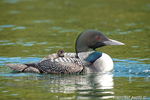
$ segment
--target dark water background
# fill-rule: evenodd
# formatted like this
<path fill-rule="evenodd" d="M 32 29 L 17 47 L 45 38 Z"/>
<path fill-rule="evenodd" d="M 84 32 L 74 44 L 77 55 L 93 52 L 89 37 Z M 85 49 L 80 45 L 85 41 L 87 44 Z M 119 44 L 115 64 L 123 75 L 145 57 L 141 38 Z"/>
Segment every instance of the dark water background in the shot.
<path fill-rule="evenodd" d="M 138 100 L 143 99 L 147 100 L 150 99 L 150 41 L 150 0 L 77 0 L 14 0 L 0 0 L 0 100 L 25 100 L 23 99 L 33 100 L 50 99 L 48 100 L 58 99 L 62 100 L 75 99 L 89 99 L 93 100 L 106 99 L 125 99 Z M 59 49 L 63 49 L 67 52 L 75 52 L 74 47 L 76 38 L 83 30 L 92 29 L 98 30 L 105 34 L 109 38 L 118 40 L 126 44 L 125 46 L 107 46 L 97 49 L 97 51 L 105 52 L 111 56 L 114 62 L 114 71 L 107 73 L 88 74 L 76 75 L 77 74 L 69 75 L 57 75 L 51 74 L 47 75 L 43 74 L 25 73 L 16 73 L 5 67 L 5 63 L 25 63 L 36 62 L 48 55 L 54 53 Z"/>

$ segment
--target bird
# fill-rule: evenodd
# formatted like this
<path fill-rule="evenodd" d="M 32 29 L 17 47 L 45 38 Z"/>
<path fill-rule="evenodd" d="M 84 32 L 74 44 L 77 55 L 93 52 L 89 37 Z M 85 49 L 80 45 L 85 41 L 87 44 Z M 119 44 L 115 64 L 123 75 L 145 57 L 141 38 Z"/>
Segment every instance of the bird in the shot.
<path fill-rule="evenodd" d="M 36 73 L 55 74 L 64 74 L 83 73 L 91 73 L 108 72 L 112 70 L 113 68 L 113 61 L 111 57 L 108 54 L 97 51 L 94 49 L 99 48 L 108 45 L 125 45 L 124 43 L 111 39 L 107 38 L 103 33 L 97 30 L 86 30 L 79 34 L 76 40 L 75 45 L 75 49 L 76 53 L 65 53 L 64 50 L 58 50 L 57 53 L 55 53 L 51 54 L 46 57 L 35 63 L 19 64 L 6 64 L 7 67 L 13 70 L 20 72 Z"/>

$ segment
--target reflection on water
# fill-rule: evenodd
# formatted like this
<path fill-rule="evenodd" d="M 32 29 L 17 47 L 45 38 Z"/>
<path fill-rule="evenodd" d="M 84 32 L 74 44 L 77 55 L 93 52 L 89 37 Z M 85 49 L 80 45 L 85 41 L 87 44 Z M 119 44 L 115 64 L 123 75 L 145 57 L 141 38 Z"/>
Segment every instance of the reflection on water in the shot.
<path fill-rule="evenodd" d="M 40 43 L 36 43 L 39 44 L 47 44 L 49 42 L 42 42 Z"/>
<path fill-rule="evenodd" d="M 78 30 L 74 29 L 69 29 L 71 30 L 62 30 L 58 32 L 63 33 L 73 32 L 76 32 L 77 34 Z"/>
<path fill-rule="evenodd" d="M 23 26 L 18 26 L 13 28 L 12 29 L 12 30 L 21 29 L 25 29 L 25 27 Z"/>
<path fill-rule="evenodd" d="M 140 47 L 138 46 L 131 46 L 134 48 Z"/>
<path fill-rule="evenodd" d="M 17 14 L 21 11 L 16 11 L 18 10 L 14 11 L 10 11 L 10 14 Z"/>
<path fill-rule="evenodd" d="M 23 41 L 26 39 L 17 39 L 19 40 L 14 43 L 9 42 L 9 40 L 0 40 L 0 45 L 15 45 L 19 44 L 17 45 L 29 46 L 33 46 L 35 44 L 44 45 L 42 44 L 47 44 L 49 42 L 41 42 L 37 43 L 36 41 L 26 42 Z"/>
<path fill-rule="evenodd" d="M 1 45 L 14 45 L 14 43 L 2 43 L 4 44 L 0 44 Z"/>
<path fill-rule="evenodd" d="M 22 1 L 31 1 L 29 0 L 3 0 L 4 4 L 5 3 L 15 4 Z"/>
<path fill-rule="evenodd" d="M 58 30 L 64 29 L 61 27 L 56 27 L 52 26 L 54 27 L 49 27 L 49 29 Z"/>
<path fill-rule="evenodd" d="M 56 87 L 47 88 L 46 86 L 46 88 L 49 92 L 56 93 L 73 93 L 75 92 L 79 94 L 74 98 L 78 99 L 82 99 L 87 98 L 85 99 L 90 99 L 95 95 L 100 95 L 96 98 L 106 98 L 108 93 L 108 95 L 113 94 L 114 94 L 110 89 L 114 88 L 113 87 L 113 81 L 112 77 L 113 78 L 111 74 L 100 74 L 92 75 L 94 74 L 90 74 L 88 75 L 83 75 L 85 76 L 79 75 L 68 75 L 70 76 L 65 75 L 64 77 L 54 77 L 52 78 L 48 77 L 49 79 L 46 77 L 47 82 L 47 84 L 55 84 Z M 45 84 L 46 84 L 46 83 L 42 83 Z M 44 88 L 43 90 L 45 90 Z M 60 87 L 57 87 L 58 86 Z M 94 90 L 96 91 L 93 91 Z"/>
<path fill-rule="evenodd" d="M 136 29 L 133 31 L 138 32 L 140 32 L 144 30 L 142 29 Z"/>
<path fill-rule="evenodd" d="M 78 19 L 68 19 L 69 20 L 65 21 L 69 23 L 79 21 Z"/>
<path fill-rule="evenodd" d="M 150 81 L 149 78 L 137 77 L 128 77 L 122 78 L 122 81 L 120 81 L 121 77 L 115 77 L 114 78 L 113 73 L 102 73 L 96 74 L 98 73 L 92 74 L 79 74 L 81 75 L 75 74 L 66 75 L 60 74 L 59 75 L 53 74 L 48 75 L 42 74 L 22 73 L 14 73 L 6 74 L 6 73 L 1 76 L 0 77 L 1 83 L 3 79 L 7 80 L 4 85 L 0 85 L 1 88 L 2 86 L 2 92 L 4 96 L 9 96 L 13 94 L 14 94 L 18 95 L 13 98 L 15 98 L 19 97 L 22 93 L 22 88 L 26 88 L 25 90 L 23 89 L 23 97 L 26 98 L 31 98 L 33 94 L 34 95 L 39 94 L 47 95 L 48 96 L 41 97 L 38 95 L 35 97 L 40 99 L 42 98 L 61 99 L 106 99 L 111 98 L 109 99 L 118 98 L 119 95 L 123 100 L 125 94 L 127 98 L 129 98 L 133 96 L 141 96 L 145 98 L 147 98 L 148 93 L 149 94 L 148 90 Z M 32 93 L 32 95 L 28 96 L 29 93 Z M 10 90 L 12 89 L 10 88 L 14 88 L 16 87 L 18 88 Z M 129 92 L 133 92 L 130 95 Z M 4 87 L 8 87 L 11 89 L 6 88 Z M 148 87 L 143 89 L 143 87 Z M 24 93 L 27 93 L 26 96 Z M 144 90 L 144 95 L 143 93 Z"/>
<path fill-rule="evenodd" d="M 14 25 L 0 25 L 1 28 L 5 28 L 14 27 Z"/>
<path fill-rule="evenodd" d="M 128 31 L 124 32 L 119 32 L 119 34 L 124 34 L 131 33 L 131 31 Z"/>
<path fill-rule="evenodd" d="M 10 40 L 0 40 L 0 42 L 8 42 Z"/>
<path fill-rule="evenodd" d="M 12 26 L 12 30 L 21 29 L 25 29 L 25 27 L 23 26 L 18 26 L 14 27 L 14 25 L 0 25 L 0 30 L 2 30 L 4 28 L 11 28 Z"/>
<path fill-rule="evenodd" d="M 53 23 L 53 21 L 49 20 L 36 20 L 32 22 L 36 23 Z"/>
<path fill-rule="evenodd" d="M 13 74 L 10 76 L 6 76 L 4 77 L 9 77 L 12 81 L 5 83 L 5 86 L 16 87 L 20 88 L 23 87 L 39 87 L 41 92 L 43 92 L 47 94 L 51 93 L 56 94 L 54 93 L 73 94 L 71 95 L 63 96 L 55 96 L 54 94 L 53 98 L 66 99 L 66 98 L 77 99 L 92 99 L 93 97 L 96 99 L 101 99 L 112 98 L 114 93 L 112 90 L 114 85 L 113 79 L 113 75 L 111 73 L 99 74 L 93 74 L 75 75 L 43 75 L 29 74 L 25 74 L 19 73 L 21 74 Z M 18 94 L 19 96 L 19 93 L 17 91 L 13 93 L 16 94 Z M 7 91 L 5 90 L 1 91 L 3 92 Z M 8 90 L 7 92 L 9 92 Z"/>
<path fill-rule="evenodd" d="M 129 26 L 137 25 L 134 23 L 127 23 L 124 25 Z"/>
<path fill-rule="evenodd" d="M 18 0 L 3 0 L 4 3 L 9 3 L 14 4 L 18 2 Z"/>
<path fill-rule="evenodd" d="M 114 96 L 110 96 L 114 94 L 114 92 L 110 89 L 113 89 L 114 84 L 113 79 L 113 75 L 108 73 L 109 74 L 99 74 L 93 75 L 91 74 L 87 75 L 87 76 L 84 81 L 81 81 L 81 83 L 78 83 L 77 92 L 79 95 L 75 98 L 80 99 L 92 99 L 94 97 L 97 99 L 111 98 Z"/>

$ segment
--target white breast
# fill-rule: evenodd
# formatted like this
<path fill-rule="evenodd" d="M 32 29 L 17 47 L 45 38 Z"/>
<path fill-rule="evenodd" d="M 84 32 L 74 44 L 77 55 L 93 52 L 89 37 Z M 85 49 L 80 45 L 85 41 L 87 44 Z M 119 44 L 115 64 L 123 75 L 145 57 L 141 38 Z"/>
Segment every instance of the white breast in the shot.
<path fill-rule="evenodd" d="M 95 72 L 93 73 L 97 72 L 95 73 L 100 72 L 108 72 L 112 70 L 113 68 L 113 62 L 110 56 L 105 53 L 102 53 L 102 56 L 95 61 L 95 62 L 91 64 L 90 62 L 86 62 L 84 59 L 87 57 L 89 57 L 87 56 L 95 51 L 91 51 L 89 52 L 83 52 L 78 54 L 78 55 L 80 59 L 84 65 L 86 70 L 87 70 L 87 73 L 91 73 Z"/>
<path fill-rule="evenodd" d="M 110 56 L 105 53 L 102 53 L 102 56 L 93 63 L 93 65 L 95 68 L 100 70 L 100 72 L 107 72 L 112 70 L 113 68 L 113 61 Z"/>

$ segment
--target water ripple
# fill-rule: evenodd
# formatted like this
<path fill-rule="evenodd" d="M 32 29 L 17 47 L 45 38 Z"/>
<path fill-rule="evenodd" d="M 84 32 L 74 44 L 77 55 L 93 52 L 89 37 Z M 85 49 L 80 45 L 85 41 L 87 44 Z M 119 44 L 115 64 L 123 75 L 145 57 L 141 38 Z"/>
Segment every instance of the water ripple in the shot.
<path fill-rule="evenodd" d="M 134 23 L 127 23 L 124 25 L 129 26 L 137 25 Z"/>
<path fill-rule="evenodd" d="M 13 43 L 2 43 L 4 44 L 0 44 L 1 45 L 16 45 Z"/>
<path fill-rule="evenodd" d="M 41 43 L 36 43 L 39 44 L 47 44 L 49 42 L 39 42 Z"/>
<path fill-rule="evenodd" d="M 15 25 L 0 25 L 0 27 L 5 28 L 13 27 Z"/>
<path fill-rule="evenodd" d="M 10 11 L 10 14 L 17 14 L 21 11 L 16 11 L 18 10 L 14 11 Z"/>
<path fill-rule="evenodd" d="M 9 42 L 9 40 L 0 40 L 0 42 Z"/>
<path fill-rule="evenodd" d="M 12 30 L 21 29 L 25 29 L 25 27 L 23 26 L 18 26 L 13 28 L 12 29 Z"/>
<path fill-rule="evenodd" d="M 58 31 L 61 33 L 74 32 L 78 32 L 78 30 L 72 29 L 68 30 L 64 30 Z"/>
<path fill-rule="evenodd" d="M 64 29 L 61 27 L 49 27 L 49 29 L 58 30 Z"/>
<path fill-rule="evenodd" d="M 79 21 L 79 19 L 68 19 L 69 20 L 65 21 L 69 23 Z"/>
<path fill-rule="evenodd" d="M 32 22 L 36 23 L 55 23 L 53 21 L 49 20 L 36 20 Z"/>
<path fill-rule="evenodd" d="M 140 32 L 144 30 L 142 29 L 136 29 L 133 31 L 138 32 Z"/>
<path fill-rule="evenodd" d="M 115 62 L 114 65 L 114 74 L 117 78 L 117 76 L 119 77 L 123 76 L 121 77 L 130 77 L 128 76 L 137 77 L 149 77 L 150 75 L 150 67 L 149 69 L 150 64 L 145 64 L 138 61 L 126 59 L 127 60 L 114 59 L 112 60 L 117 61 L 119 62 Z"/>
<path fill-rule="evenodd" d="M 4 3 L 7 3 L 14 4 L 18 2 L 18 0 L 3 0 Z"/>

